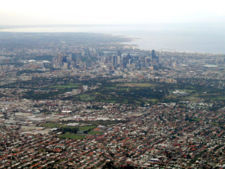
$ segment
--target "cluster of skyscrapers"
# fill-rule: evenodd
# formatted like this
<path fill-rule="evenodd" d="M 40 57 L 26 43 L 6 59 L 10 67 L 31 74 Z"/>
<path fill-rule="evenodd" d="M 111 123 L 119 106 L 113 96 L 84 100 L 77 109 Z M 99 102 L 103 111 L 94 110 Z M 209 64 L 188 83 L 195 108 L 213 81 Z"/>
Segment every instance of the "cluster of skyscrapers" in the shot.
<path fill-rule="evenodd" d="M 76 53 L 58 54 L 58 56 L 53 58 L 53 63 L 54 67 L 59 68 L 69 69 L 78 68 L 86 68 L 102 64 L 114 69 L 137 69 L 139 70 L 145 68 L 150 68 L 154 69 L 160 67 L 159 58 L 155 51 L 153 49 L 151 52 L 147 51 L 135 50 L 111 50 L 107 49 L 103 50 L 96 50 L 84 49 L 81 51 Z"/>

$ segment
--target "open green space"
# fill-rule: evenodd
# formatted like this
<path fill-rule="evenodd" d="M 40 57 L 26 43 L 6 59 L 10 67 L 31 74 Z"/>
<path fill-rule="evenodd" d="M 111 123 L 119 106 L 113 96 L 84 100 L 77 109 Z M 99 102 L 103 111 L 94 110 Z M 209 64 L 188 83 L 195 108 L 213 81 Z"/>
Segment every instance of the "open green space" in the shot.
<path fill-rule="evenodd" d="M 84 139 L 86 136 L 87 135 L 75 134 L 68 132 L 67 132 L 65 133 L 60 135 L 59 137 L 65 139 Z"/>
<path fill-rule="evenodd" d="M 123 83 L 116 85 L 119 87 L 138 87 L 142 88 L 143 86 L 143 88 L 148 87 L 153 87 L 156 85 L 149 83 Z"/>
<path fill-rule="evenodd" d="M 79 94 L 79 99 L 82 101 L 94 101 L 95 100 L 95 96 L 87 94 L 81 94 L 80 96 Z"/>
<path fill-rule="evenodd" d="M 73 83 L 70 84 L 60 85 L 51 86 L 51 88 L 62 89 L 69 89 L 67 88 L 71 89 L 75 89 L 80 87 L 80 84 L 78 83 L 71 84 Z"/>
<path fill-rule="evenodd" d="M 64 126 L 65 126 L 65 125 L 58 123 L 52 122 L 48 122 L 41 125 L 44 127 L 49 128 L 60 128 Z"/>
<path fill-rule="evenodd" d="M 93 130 L 97 127 L 96 125 L 92 125 L 76 126 L 68 126 L 68 125 L 55 122 L 47 122 L 49 123 L 45 123 L 41 126 L 48 128 L 57 128 L 59 132 L 60 131 L 63 133 L 59 135 L 60 138 L 64 138 L 77 139 L 82 139 L 86 137 L 88 135 L 97 135 L 102 134 L 102 132 Z"/>
<path fill-rule="evenodd" d="M 23 93 L 22 97 L 28 99 L 36 100 L 49 99 L 54 99 L 58 98 L 63 97 L 64 100 L 68 100 L 88 102 L 96 101 L 97 102 L 113 103 L 130 104 L 136 106 L 141 106 L 151 104 L 155 104 L 161 102 L 178 102 L 183 101 L 215 103 L 216 102 L 221 105 L 225 105 L 225 90 L 221 86 L 221 81 L 217 80 L 197 79 L 193 78 L 187 79 L 183 78 L 177 79 L 177 83 L 172 83 L 160 82 L 148 80 L 143 81 L 119 82 L 111 81 L 116 79 L 116 77 L 110 78 L 96 77 L 96 78 L 81 80 L 77 77 L 49 78 L 42 78 L 36 77 L 29 81 L 20 81 L 6 85 L 0 87 L 3 88 L 15 88 L 28 89 Z M 78 95 L 64 97 L 63 93 L 69 92 L 73 89 L 76 89 L 83 85 L 94 86 L 99 86 L 96 89 L 83 92 Z M 172 93 L 177 90 L 180 91 L 180 94 Z"/>
<path fill-rule="evenodd" d="M 79 131 L 85 131 L 92 130 L 97 127 L 92 125 L 88 125 L 86 126 L 80 126 L 78 127 Z"/>
<path fill-rule="evenodd" d="M 72 98 L 75 100 L 84 101 L 93 101 L 111 103 L 116 103 L 129 104 L 140 105 L 152 103 L 156 103 L 163 98 L 166 92 L 160 85 L 156 87 L 155 84 L 145 82 L 143 82 L 138 83 L 106 83 L 99 88 L 93 91 L 88 91 Z M 161 90 L 158 89 L 161 88 Z"/>

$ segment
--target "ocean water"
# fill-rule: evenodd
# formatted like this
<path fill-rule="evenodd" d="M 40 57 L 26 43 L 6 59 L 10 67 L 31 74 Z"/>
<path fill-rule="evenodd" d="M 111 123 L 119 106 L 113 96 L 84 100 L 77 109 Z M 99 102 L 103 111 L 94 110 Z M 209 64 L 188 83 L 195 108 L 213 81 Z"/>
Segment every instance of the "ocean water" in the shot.
<path fill-rule="evenodd" d="M 4 28 L 0 29 L 0 31 L 7 32 L 84 32 L 103 33 L 107 34 L 118 35 L 126 37 L 130 37 L 134 40 L 129 43 L 137 45 L 139 48 L 149 50 L 153 49 L 157 50 L 172 51 L 191 52 L 208 53 L 221 54 L 225 54 L 225 24 L 223 25 L 219 23 L 203 24 L 194 24 L 191 23 L 187 24 L 162 24 L 140 25 L 80 25 L 76 26 L 72 25 L 62 26 L 48 26 L 18 27 Z"/>

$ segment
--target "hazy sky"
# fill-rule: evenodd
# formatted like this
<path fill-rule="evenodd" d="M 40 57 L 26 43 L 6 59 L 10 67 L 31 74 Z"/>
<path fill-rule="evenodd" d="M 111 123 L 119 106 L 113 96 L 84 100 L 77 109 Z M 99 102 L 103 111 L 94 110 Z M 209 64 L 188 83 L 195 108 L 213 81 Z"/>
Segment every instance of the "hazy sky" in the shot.
<path fill-rule="evenodd" d="M 2 0 L 0 4 L 0 25 L 27 25 L 50 24 L 140 24 L 163 23 L 171 23 L 200 22 L 214 22 L 225 21 L 225 0 Z"/>

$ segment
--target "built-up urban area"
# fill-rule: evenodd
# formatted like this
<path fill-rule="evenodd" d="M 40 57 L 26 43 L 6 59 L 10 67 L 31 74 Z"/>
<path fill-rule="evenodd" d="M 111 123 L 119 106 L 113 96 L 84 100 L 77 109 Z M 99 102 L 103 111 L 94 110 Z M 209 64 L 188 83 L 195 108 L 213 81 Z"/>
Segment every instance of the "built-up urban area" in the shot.
<path fill-rule="evenodd" d="M 79 168 L 84 169 L 97 168 L 110 169 L 141 168 L 203 168 L 207 169 L 216 168 L 221 169 L 225 167 L 225 55 L 161 51 L 151 50 L 141 50 L 136 46 L 131 44 L 131 39 L 125 37 L 88 33 L 0 33 L 0 168 Z"/>

